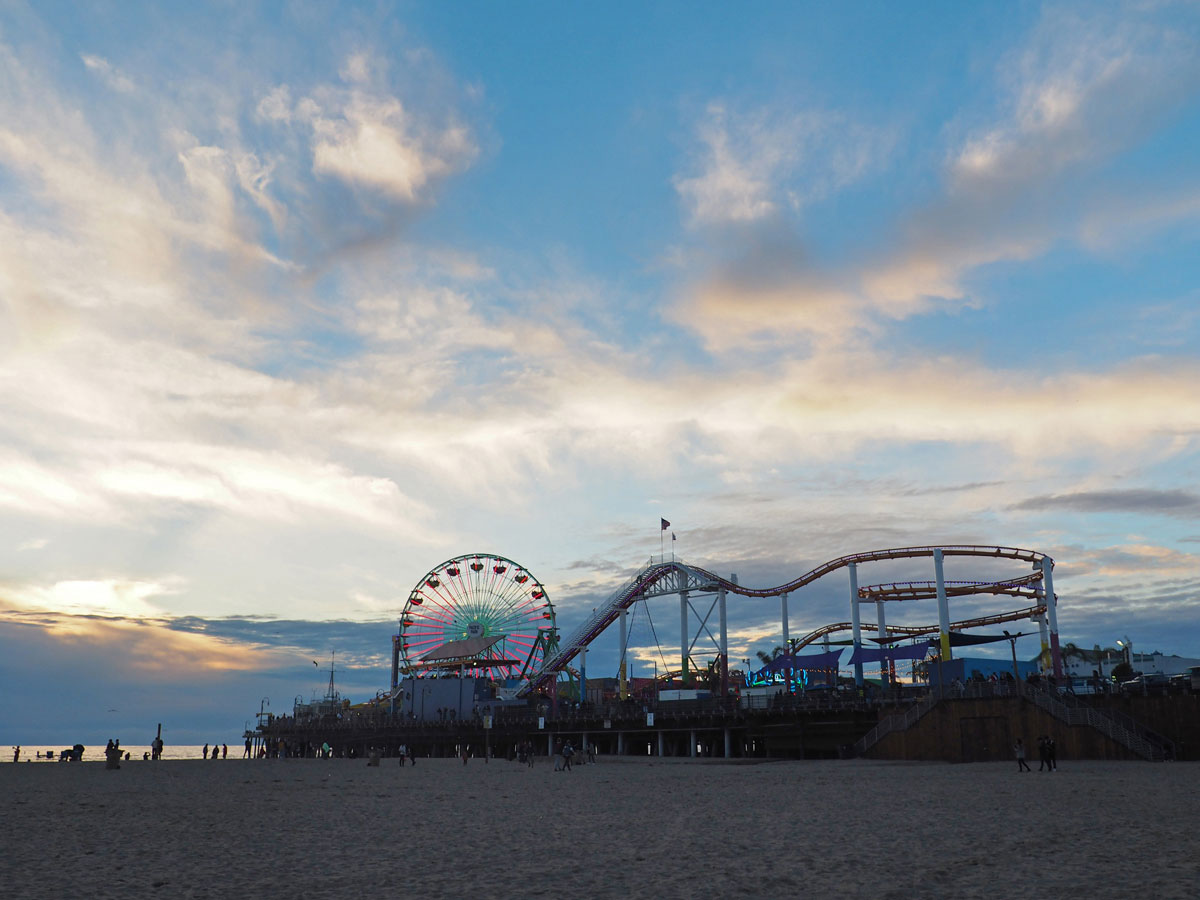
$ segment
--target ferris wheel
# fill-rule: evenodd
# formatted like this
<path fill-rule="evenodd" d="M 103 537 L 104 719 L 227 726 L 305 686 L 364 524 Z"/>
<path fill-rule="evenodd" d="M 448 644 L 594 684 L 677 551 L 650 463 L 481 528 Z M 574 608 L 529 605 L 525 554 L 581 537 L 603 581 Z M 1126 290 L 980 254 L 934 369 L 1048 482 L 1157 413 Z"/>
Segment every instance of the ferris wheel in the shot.
<path fill-rule="evenodd" d="M 443 654 L 457 654 L 463 671 L 494 679 L 512 678 L 539 671 L 548 638 L 554 635 L 554 610 L 542 584 L 524 567 L 504 557 L 484 553 L 463 555 L 434 566 L 412 589 L 401 614 L 398 642 L 403 671 L 414 674 L 436 667 L 428 661 Z M 461 657 L 471 655 L 471 662 L 461 665 Z"/>

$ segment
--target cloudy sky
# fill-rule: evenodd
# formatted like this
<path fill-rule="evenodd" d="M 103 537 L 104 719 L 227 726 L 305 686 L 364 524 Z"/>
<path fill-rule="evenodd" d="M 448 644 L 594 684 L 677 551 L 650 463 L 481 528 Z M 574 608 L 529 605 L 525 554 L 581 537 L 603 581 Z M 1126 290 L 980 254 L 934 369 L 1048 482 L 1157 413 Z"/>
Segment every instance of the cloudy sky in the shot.
<path fill-rule="evenodd" d="M 0 726 L 10 743 L 149 738 L 160 720 L 176 743 L 233 740 L 267 697 L 277 713 L 324 685 L 313 663 L 337 651 L 344 691 L 358 701 L 387 686 L 391 635 L 409 589 L 442 559 L 482 550 L 518 560 L 544 582 L 567 631 L 660 546 L 659 517 L 671 520 L 678 555 L 756 586 L 777 585 L 828 559 L 856 551 L 923 543 L 1001 543 L 1053 556 L 1063 639 L 1200 656 L 1200 263 L 1200 7 L 1190 2 L 841 4 L 562 4 L 40 3 L 0 2 L 0 678 L 8 691 Z M 780 642 L 778 603 L 730 600 L 731 656 L 738 659 Z M 791 597 L 792 635 L 847 617 L 844 578 Z M 860 583 L 933 577 L 930 565 L 865 567 Z M 650 608 L 661 643 L 678 648 L 678 603 Z M 615 634 L 589 655 L 589 675 L 615 674 Z M 658 654 L 643 613 L 630 641 L 642 666 Z M 907 603 L 889 621 L 936 622 L 936 609 Z M 946 577 L 972 580 L 992 573 L 952 559 Z M 1013 603 L 964 600 L 953 617 Z"/>

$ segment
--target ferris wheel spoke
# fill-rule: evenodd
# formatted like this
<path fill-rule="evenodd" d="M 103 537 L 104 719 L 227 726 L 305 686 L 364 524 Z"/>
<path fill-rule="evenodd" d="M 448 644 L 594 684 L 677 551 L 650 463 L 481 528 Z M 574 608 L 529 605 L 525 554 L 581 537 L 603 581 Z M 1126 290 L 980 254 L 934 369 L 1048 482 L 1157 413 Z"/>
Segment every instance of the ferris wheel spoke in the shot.
<path fill-rule="evenodd" d="M 439 634 L 433 634 L 429 635 L 414 635 L 409 642 L 410 647 L 424 646 L 443 642 L 443 637 Z"/>
<path fill-rule="evenodd" d="M 504 598 L 505 605 L 508 610 L 513 613 L 518 613 L 531 604 L 536 602 L 528 595 L 523 592 L 514 596 Z"/>
<path fill-rule="evenodd" d="M 452 610 L 434 607 L 428 608 L 420 607 L 409 611 L 408 616 L 415 620 L 424 620 L 433 622 L 444 623 L 450 621 L 453 615 Z"/>
<path fill-rule="evenodd" d="M 445 616 L 447 621 L 453 617 L 453 604 L 444 599 L 439 593 L 428 591 L 422 594 L 424 601 L 430 603 L 433 609 L 440 610 Z"/>

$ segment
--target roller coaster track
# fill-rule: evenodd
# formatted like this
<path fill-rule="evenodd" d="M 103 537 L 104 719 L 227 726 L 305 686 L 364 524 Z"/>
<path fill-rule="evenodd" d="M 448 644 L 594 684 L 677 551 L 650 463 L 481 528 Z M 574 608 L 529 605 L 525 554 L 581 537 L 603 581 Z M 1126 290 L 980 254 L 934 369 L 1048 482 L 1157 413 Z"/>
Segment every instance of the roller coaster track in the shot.
<path fill-rule="evenodd" d="M 1040 569 L 1021 577 L 998 582 L 964 581 L 945 581 L 943 585 L 947 597 L 987 593 L 1029 597 L 1041 597 L 1041 589 L 1030 586 L 1042 583 L 1043 575 Z M 924 600 L 936 598 L 936 583 L 929 581 L 897 582 L 859 587 L 859 598 L 866 600 Z"/>
<path fill-rule="evenodd" d="M 956 631 L 1028 619 L 1046 612 L 1046 605 L 1042 604 L 1015 611 L 963 620 L 950 623 L 950 631 Z M 799 649 L 809 645 L 830 634 L 852 630 L 852 622 L 841 622 L 828 625 L 807 634 L 796 642 L 795 647 Z M 887 626 L 888 633 L 914 637 L 938 633 L 940 627 L 936 624 L 926 626 Z M 872 623 L 860 623 L 861 632 L 877 629 L 877 625 Z"/>
<path fill-rule="evenodd" d="M 680 589 L 713 592 L 721 590 L 749 598 L 767 598 L 793 592 L 841 568 L 862 563 L 890 560 L 930 557 L 939 549 L 944 557 L 963 556 L 1008 559 L 1039 565 L 1050 558 L 1040 552 L 1018 548 L 990 545 L 927 545 L 871 551 L 847 555 L 829 561 L 780 586 L 768 588 L 748 588 L 701 568 L 687 565 L 681 561 L 651 561 L 621 586 L 567 639 L 560 643 L 559 651 L 543 662 L 543 666 L 521 689 L 518 696 L 525 696 L 548 686 L 574 657 L 612 623 L 620 613 L 648 595 L 659 582 L 673 579 L 683 585 Z"/>

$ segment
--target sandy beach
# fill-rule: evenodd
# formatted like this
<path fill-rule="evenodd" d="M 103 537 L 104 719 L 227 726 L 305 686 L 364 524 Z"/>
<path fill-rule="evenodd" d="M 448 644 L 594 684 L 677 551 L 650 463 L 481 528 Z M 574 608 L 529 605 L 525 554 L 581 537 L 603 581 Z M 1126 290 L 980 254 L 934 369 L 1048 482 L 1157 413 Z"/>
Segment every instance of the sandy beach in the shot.
<path fill-rule="evenodd" d="M 402 769 L 391 759 L 374 769 L 361 760 L 178 761 L 125 763 L 115 772 L 100 763 L 0 766 L 4 834 L 0 881 L 12 897 L 372 897 L 601 897 L 870 896 L 878 898 L 1052 896 L 1194 898 L 1200 888 L 1200 809 L 1195 801 L 1200 764 L 1065 762 L 1057 773 L 1016 774 L 1015 764 L 914 764 L 864 761 L 768 762 L 608 759 L 560 775 L 543 757 L 533 769 L 504 761 L 423 759 Z"/>

